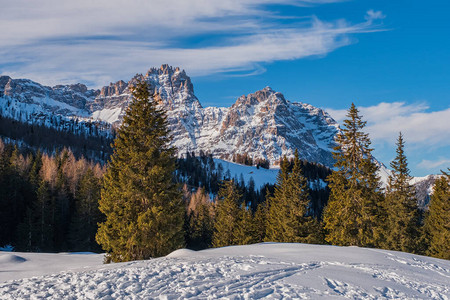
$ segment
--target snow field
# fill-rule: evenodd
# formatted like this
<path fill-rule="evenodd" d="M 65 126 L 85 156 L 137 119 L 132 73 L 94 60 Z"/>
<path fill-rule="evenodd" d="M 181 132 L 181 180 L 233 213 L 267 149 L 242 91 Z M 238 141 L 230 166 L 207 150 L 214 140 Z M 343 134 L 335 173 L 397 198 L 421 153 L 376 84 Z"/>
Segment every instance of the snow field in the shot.
<path fill-rule="evenodd" d="M 0 283 L 0 299 L 200 299 L 327 299 L 342 298 L 365 299 L 450 299 L 450 261 L 397 252 L 353 247 L 343 247 L 297 244 L 264 243 L 254 245 L 226 247 L 195 252 L 185 249 L 178 250 L 165 257 L 151 260 L 105 265 L 99 265 L 99 255 L 93 254 L 92 266 L 85 269 L 70 270 L 50 275 L 29 278 L 23 273 L 21 279 Z M 38 260 L 42 254 L 8 253 L 10 268 L 2 277 L 3 281 L 8 280 L 8 272 L 14 280 L 14 269 L 30 260 Z M 61 261 L 69 255 L 52 254 L 55 261 Z M 10 255 L 22 257 L 28 260 L 20 262 Z M 3 272 L 5 261 L 0 258 L 0 267 Z M 82 257 L 76 257 L 82 265 Z M 49 265 L 40 267 L 45 270 Z"/>

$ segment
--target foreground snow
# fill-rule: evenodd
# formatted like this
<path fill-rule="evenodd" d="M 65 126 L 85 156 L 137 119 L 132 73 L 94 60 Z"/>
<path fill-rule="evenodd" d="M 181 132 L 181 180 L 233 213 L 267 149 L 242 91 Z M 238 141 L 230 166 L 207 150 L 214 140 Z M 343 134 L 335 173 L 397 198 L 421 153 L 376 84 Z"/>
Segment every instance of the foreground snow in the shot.
<path fill-rule="evenodd" d="M 421 298 L 450 299 L 450 261 L 442 260 L 398 252 L 350 247 L 319 246 L 315 245 L 266 243 L 256 245 L 219 248 L 196 252 L 184 249 L 176 251 L 166 257 L 152 260 L 106 265 L 101 265 L 102 256 L 94 254 L 58 254 L 0 253 L 0 299 L 46 298 L 55 299 L 120 299 L 229 298 L 233 299 L 278 298 L 339 298 L 376 299 L 391 298 L 414 299 Z M 43 274 L 49 274 L 38 277 L 24 278 Z"/>

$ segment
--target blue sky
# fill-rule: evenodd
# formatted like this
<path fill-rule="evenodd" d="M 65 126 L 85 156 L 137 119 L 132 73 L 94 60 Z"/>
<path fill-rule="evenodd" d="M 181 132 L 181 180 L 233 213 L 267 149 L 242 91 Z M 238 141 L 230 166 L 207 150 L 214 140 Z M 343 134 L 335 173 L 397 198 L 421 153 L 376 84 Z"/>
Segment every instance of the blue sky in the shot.
<path fill-rule="evenodd" d="M 166 63 L 184 68 L 192 78 L 196 95 L 204 106 L 229 106 L 241 95 L 250 93 L 268 86 L 283 93 L 288 100 L 306 102 L 326 109 L 336 120 L 342 120 L 351 102 L 355 102 L 368 122 L 367 130 L 372 138 L 376 157 L 387 165 L 394 156 L 396 138 L 400 130 L 404 133 L 407 145 L 406 152 L 414 177 L 437 172 L 450 166 L 450 23 L 447 18 L 450 5 L 447 1 L 388 0 L 358 1 L 326 0 L 154 0 L 150 1 L 130 0 L 89 0 L 67 1 L 45 0 L 35 1 L 17 0 L 3 3 L 0 13 L 0 73 L 17 78 L 29 78 L 48 85 L 81 82 L 91 87 L 98 87 L 120 79 L 127 80 L 137 73 L 145 73 L 148 68 Z"/>

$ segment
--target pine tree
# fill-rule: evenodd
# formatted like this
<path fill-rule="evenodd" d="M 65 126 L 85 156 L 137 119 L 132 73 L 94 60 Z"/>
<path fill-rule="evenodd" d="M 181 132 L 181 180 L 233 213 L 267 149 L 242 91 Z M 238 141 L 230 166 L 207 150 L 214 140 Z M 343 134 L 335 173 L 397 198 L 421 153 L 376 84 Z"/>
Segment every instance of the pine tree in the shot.
<path fill-rule="evenodd" d="M 254 218 L 251 211 L 245 204 L 245 202 L 243 202 L 239 211 L 238 220 L 236 227 L 234 231 L 235 243 L 237 245 L 246 245 L 251 244 L 257 242 L 257 234 L 256 227 L 254 222 Z"/>
<path fill-rule="evenodd" d="M 263 242 L 265 238 L 266 234 L 266 229 L 268 210 L 267 201 L 264 201 L 258 205 L 254 216 L 255 236 L 255 242 Z M 267 190 L 266 195 L 269 195 L 269 192 Z"/>
<path fill-rule="evenodd" d="M 176 249 L 184 246 L 184 235 L 183 231 L 184 215 L 184 206 L 179 186 L 173 182 L 173 174 L 175 170 L 175 150 L 170 144 L 171 138 L 165 113 L 157 104 L 157 94 L 150 97 L 149 88 L 145 82 L 138 82 L 133 91 L 133 101 L 128 108 L 114 143 L 114 151 L 105 176 L 99 207 L 106 217 L 105 222 L 99 224 L 96 240 L 107 253 L 106 261 L 126 261 L 151 258 L 165 255 Z"/>
<path fill-rule="evenodd" d="M 268 213 L 266 219 L 266 233 L 265 240 L 277 242 L 291 242 L 314 243 L 319 242 L 319 227 L 317 221 L 310 215 L 308 210 L 310 202 L 309 196 L 309 192 L 306 178 L 302 175 L 301 162 L 298 155 L 298 151 L 296 149 L 292 170 L 289 171 L 289 161 L 284 157 L 281 163 L 281 168 L 277 178 L 274 195 L 270 197 L 266 200 L 268 204 Z"/>
<path fill-rule="evenodd" d="M 337 135 L 337 145 L 334 149 L 335 170 L 328 178 L 331 194 L 323 216 L 326 233 L 326 241 L 336 245 L 351 245 L 367 247 L 379 246 L 383 239 L 383 232 L 384 212 L 382 208 L 383 197 L 381 193 L 379 178 L 376 173 L 379 167 L 373 162 L 371 143 L 368 135 L 362 131 L 366 124 L 362 119 L 356 106 L 352 103 L 340 134 Z"/>
<path fill-rule="evenodd" d="M 221 188 L 219 190 L 215 213 L 215 218 L 213 240 L 213 247 L 222 247 L 232 245 L 237 245 L 238 243 L 236 239 L 236 229 L 238 225 L 240 212 L 239 206 L 239 202 L 241 202 L 242 196 L 235 183 L 234 180 L 223 181 Z"/>
<path fill-rule="evenodd" d="M 386 232 L 386 246 L 388 249 L 407 252 L 417 252 L 418 245 L 417 244 L 419 237 L 419 212 L 414 187 L 409 184 L 410 178 L 406 157 L 404 153 L 404 143 L 403 136 L 400 132 L 397 142 L 396 157 L 390 164 L 392 170 L 392 174 L 389 178 L 388 184 L 386 192 L 385 207 L 387 215 L 386 223 L 387 227 Z"/>
<path fill-rule="evenodd" d="M 213 206 L 208 196 L 203 188 L 199 188 L 196 193 L 190 195 L 189 203 L 187 209 L 187 245 L 189 249 L 199 250 L 208 248 L 212 245 L 213 225 Z"/>
<path fill-rule="evenodd" d="M 39 186 L 36 192 L 36 201 L 28 208 L 23 222 L 19 224 L 17 231 L 18 238 L 16 246 L 19 251 L 40 251 L 42 252 L 55 250 L 54 241 L 54 224 L 52 218 L 52 197 L 51 197 L 48 183 L 44 180 L 40 180 Z"/>
<path fill-rule="evenodd" d="M 103 219 L 98 208 L 98 204 L 100 197 L 101 183 L 99 178 L 95 177 L 93 170 L 90 167 L 81 178 L 77 191 L 75 199 L 75 212 L 72 218 L 70 230 L 70 235 L 71 251 L 100 251 L 99 246 L 95 240 L 95 236 L 97 229 L 97 224 Z"/>
<path fill-rule="evenodd" d="M 446 259 L 450 259 L 450 167 L 447 172 L 442 171 L 443 176 L 435 181 L 434 190 L 432 194 L 429 209 L 425 218 L 425 230 L 427 235 L 429 247 L 426 254 L 436 257 Z"/>

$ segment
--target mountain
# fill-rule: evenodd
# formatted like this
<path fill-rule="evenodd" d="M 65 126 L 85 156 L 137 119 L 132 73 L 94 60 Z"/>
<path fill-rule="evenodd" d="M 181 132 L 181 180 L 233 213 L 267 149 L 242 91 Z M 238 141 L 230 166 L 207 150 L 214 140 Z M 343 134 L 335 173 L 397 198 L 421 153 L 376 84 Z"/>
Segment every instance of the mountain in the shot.
<path fill-rule="evenodd" d="M 155 92 L 159 94 L 162 100 L 161 105 L 168 111 L 168 119 L 174 138 L 173 143 L 178 149 L 180 156 L 189 151 L 210 153 L 218 158 L 231 160 L 234 154 L 247 154 L 254 159 L 267 159 L 273 167 L 283 155 L 292 156 L 296 147 L 302 159 L 319 163 L 331 167 L 333 163 L 331 152 L 334 145 L 334 137 L 339 129 L 338 124 L 324 111 L 309 104 L 287 101 L 282 94 L 268 87 L 246 96 L 241 96 L 230 108 L 208 107 L 204 108 L 195 95 L 192 83 L 184 70 L 164 65 L 159 68 L 152 68 L 144 75 L 137 75 L 128 82 L 120 81 L 108 85 L 98 90 L 92 90 L 81 84 L 47 87 L 26 79 L 13 79 L 7 76 L 0 77 L 0 113 L 4 116 L 25 122 L 59 128 L 71 127 L 76 132 L 88 132 L 86 128 L 94 124 L 99 130 L 98 134 L 107 136 L 112 127 L 119 125 L 131 98 L 130 87 L 138 80 L 145 80 Z"/>
<path fill-rule="evenodd" d="M 87 136 L 112 137 L 112 129 L 120 124 L 125 111 L 131 100 L 131 88 L 137 80 L 145 80 L 154 92 L 160 95 L 162 105 L 167 111 L 169 125 L 174 136 L 173 143 L 177 148 L 180 156 L 191 151 L 209 153 L 216 158 L 231 161 L 236 154 L 245 154 L 254 159 L 263 159 L 269 161 L 271 166 L 277 166 L 282 156 L 292 157 L 295 149 L 299 151 L 300 158 L 332 167 L 333 163 L 332 150 L 335 144 L 334 139 L 339 130 L 339 125 L 323 110 L 308 104 L 286 100 L 282 94 L 267 87 L 248 95 L 239 97 L 231 107 L 203 107 L 195 95 L 191 80 L 184 70 L 163 64 L 160 68 L 151 68 L 145 75 L 137 75 L 127 82 L 121 80 L 98 89 L 88 89 L 84 84 L 45 86 L 27 79 L 13 79 L 8 76 L 0 76 L 0 116 L 32 124 L 38 124 L 64 131 Z M 428 203 L 431 190 L 435 177 L 413 179 L 419 194 L 419 205 L 424 208 Z M 382 163 L 377 162 L 380 167 L 380 175 L 385 185 L 390 172 Z M 95 153 L 99 153 L 104 157 L 108 155 L 103 145 Z M 102 143 L 107 145 L 109 141 L 102 139 Z"/>

